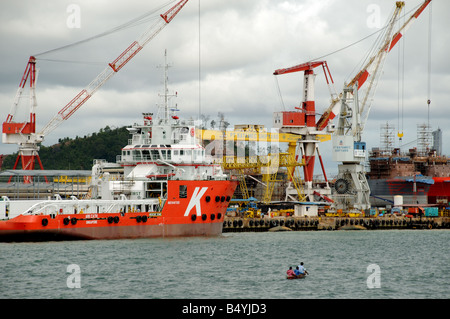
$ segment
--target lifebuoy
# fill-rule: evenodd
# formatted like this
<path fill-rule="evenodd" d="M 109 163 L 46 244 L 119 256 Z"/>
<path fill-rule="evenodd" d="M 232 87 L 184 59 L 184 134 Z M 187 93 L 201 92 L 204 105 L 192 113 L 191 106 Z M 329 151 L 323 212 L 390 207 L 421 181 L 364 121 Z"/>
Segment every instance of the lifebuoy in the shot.
<path fill-rule="evenodd" d="M 41 222 L 42 223 L 42 227 L 43 225 L 44 227 L 48 225 L 48 219 L 47 218 L 43 218 Z"/>

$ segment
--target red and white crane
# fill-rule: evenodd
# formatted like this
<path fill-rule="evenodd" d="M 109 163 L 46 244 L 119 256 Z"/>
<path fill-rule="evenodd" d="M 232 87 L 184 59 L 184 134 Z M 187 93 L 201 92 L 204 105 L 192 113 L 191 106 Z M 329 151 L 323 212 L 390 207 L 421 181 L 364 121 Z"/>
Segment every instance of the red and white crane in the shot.
<path fill-rule="evenodd" d="M 369 207 L 369 190 L 364 174 L 364 169 L 359 163 L 365 156 L 365 143 L 361 142 L 361 135 L 368 117 L 376 86 L 381 74 L 385 59 L 388 54 L 410 26 L 425 9 L 432 0 L 425 0 L 422 4 L 400 28 L 397 32 L 393 33 L 394 24 L 398 19 L 400 12 L 404 5 L 403 1 L 397 1 L 395 11 L 387 25 L 382 43 L 373 56 L 371 56 L 361 70 L 349 83 L 345 84 L 343 92 L 338 95 L 332 91 L 330 85 L 333 81 L 325 61 L 309 62 L 285 69 L 275 70 L 275 75 L 301 71 L 305 71 L 302 108 L 297 108 L 298 111 L 277 112 L 274 115 L 274 126 L 285 132 L 303 135 L 303 139 L 299 141 L 305 161 L 304 173 L 307 197 L 315 193 L 312 187 L 312 176 L 314 168 L 315 150 L 322 160 L 318 149 L 318 135 L 326 129 L 329 133 L 334 130 L 330 125 L 335 117 L 340 114 L 339 120 L 335 132 L 332 136 L 333 140 L 333 159 L 343 161 L 344 165 L 339 165 L 340 175 L 351 174 L 351 178 L 341 178 L 346 183 L 337 183 L 337 187 L 346 186 L 344 192 L 341 188 L 342 193 L 347 193 L 353 183 L 353 192 L 356 199 L 353 206 L 358 209 L 364 209 Z M 331 103 L 316 123 L 315 117 L 314 88 L 314 77 L 313 68 L 322 66 L 330 89 L 331 97 Z M 366 88 L 360 102 L 358 98 L 358 90 L 365 84 Z M 337 156 L 340 160 L 335 159 L 338 150 L 342 150 L 344 158 Z M 326 180 L 325 172 L 321 161 L 323 172 Z M 351 158 L 346 157 L 349 153 Z M 355 107 L 349 105 L 353 103 Z"/>
<path fill-rule="evenodd" d="M 279 69 L 274 72 L 274 75 L 286 74 L 296 72 L 304 72 L 303 102 L 300 107 L 295 107 L 296 111 L 287 111 L 274 113 L 273 124 L 275 128 L 279 128 L 281 132 L 302 135 L 302 139 L 298 140 L 298 145 L 305 164 L 303 168 L 305 186 L 305 196 L 311 201 L 313 201 L 313 196 L 315 192 L 325 196 L 330 195 L 329 188 L 323 189 L 315 189 L 312 183 L 314 171 L 316 152 L 319 157 L 322 170 L 326 183 L 328 183 L 322 159 L 319 150 L 319 140 L 318 135 L 323 133 L 316 129 L 315 86 L 315 79 L 314 68 L 321 66 L 323 70 L 330 92 L 332 101 L 337 102 L 339 99 L 333 86 L 334 82 L 326 61 L 315 61 L 301 64 L 291 67 L 283 69 Z"/>
<path fill-rule="evenodd" d="M 397 19 L 401 10 L 405 3 L 401 1 L 396 1 L 396 7 L 391 19 L 387 26 L 385 40 L 374 55 L 370 57 L 362 68 L 349 83 L 344 86 L 348 88 L 353 87 L 356 83 L 358 90 L 362 87 L 368 79 L 373 83 L 377 80 L 381 72 L 377 72 L 382 69 L 382 64 L 387 55 L 402 37 L 409 28 L 418 18 L 432 0 L 425 0 L 409 18 L 399 29 L 396 33 L 392 35 L 392 30 L 394 23 Z M 324 129 L 336 116 L 340 110 L 340 103 L 332 103 L 319 119 L 317 127 L 320 130 Z M 362 112 L 365 112 L 364 123 L 367 119 L 368 113 L 370 109 L 370 105 L 367 107 L 362 104 Z M 364 96 L 365 104 L 372 101 L 368 97 L 373 95 L 374 89 Z"/>
<path fill-rule="evenodd" d="M 37 73 L 36 70 L 36 58 L 32 56 L 29 59 L 23 76 L 19 85 L 13 105 L 2 128 L 2 142 L 6 144 L 19 144 L 19 153 L 13 168 L 16 169 L 20 159 L 22 170 L 34 170 L 35 166 L 35 161 L 37 160 L 41 169 L 44 169 L 38 154 L 39 149 L 39 145 L 49 133 L 55 129 L 62 123 L 69 118 L 103 85 L 116 73 L 120 70 L 158 34 L 178 13 L 189 0 L 181 0 L 167 11 L 160 15 L 161 19 L 159 19 L 143 33 L 139 39 L 135 41 L 112 62 L 90 83 L 65 106 L 36 134 L 36 108 L 37 104 L 36 99 L 35 89 Z M 28 122 L 15 122 L 15 115 L 27 81 L 29 82 L 30 94 L 30 117 Z M 31 183 L 31 177 L 27 175 L 24 179 L 25 183 Z"/>
<path fill-rule="evenodd" d="M 335 132 L 332 136 L 332 152 L 333 160 L 341 163 L 338 167 L 338 174 L 335 187 L 337 193 L 334 197 L 336 208 L 348 211 L 353 209 L 359 211 L 370 208 L 370 189 L 366 177 L 363 163 L 366 159 L 366 143 L 362 141 L 362 134 L 369 115 L 376 87 L 381 76 L 385 60 L 388 54 L 410 26 L 419 16 L 432 0 L 426 0 L 400 28 L 397 32 L 393 32 L 394 25 L 398 20 L 401 11 L 404 6 L 404 2 L 398 0 L 393 14 L 386 27 L 381 43 L 375 52 L 367 61 L 360 72 L 344 87 L 340 103 L 333 107 L 329 108 L 330 112 L 323 115 L 328 118 L 322 123 L 326 124 L 332 118 L 331 114 L 340 114 Z"/>

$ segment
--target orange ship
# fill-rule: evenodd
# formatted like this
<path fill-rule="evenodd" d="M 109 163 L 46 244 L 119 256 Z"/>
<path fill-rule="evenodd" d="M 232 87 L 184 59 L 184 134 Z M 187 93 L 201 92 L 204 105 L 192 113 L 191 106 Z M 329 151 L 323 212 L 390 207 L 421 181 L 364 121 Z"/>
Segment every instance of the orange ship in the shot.
<path fill-rule="evenodd" d="M 58 198 L 49 200 L 4 200 L 0 208 L 9 219 L 0 221 L 0 241 L 26 241 L 49 240 L 140 238 L 157 237 L 186 236 L 216 236 L 222 233 L 223 220 L 230 200 L 234 193 L 238 182 L 224 173 L 220 164 L 214 163 L 212 157 L 207 155 L 196 133 L 198 123 L 192 120 L 182 120 L 168 107 L 167 82 L 163 104 L 159 109 L 158 115 L 154 119 L 152 113 L 143 113 L 143 124 L 135 124 L 128 129 L 132 135 L 128 145 L 124 147 L 116 163 L 108 163 L 102 160 L 94 161 L 88 199 L 78 199 L 74 197 L 67 199 Z"/>
<path fill-rule="evenodd" d="M 0 221 L 0 241 L 31 241 L 54 240 L 87 239 L 109 239 L 163 237 L 180 236 L 214 236 L 222 233 L 223 218 L 237 182 L 226 180 L 182 181 L 168 180 L 167 185 L 167 199 L 155 199 L 129 200 L 125 199 L 112 201 L 106 200 L 79 200 L 75 199 L 65 200 L 53 200 L 43 201 L 31 207 L 29 211 L 6 221 Z M 54 212 L 48 213 L 49 207 Z"/>

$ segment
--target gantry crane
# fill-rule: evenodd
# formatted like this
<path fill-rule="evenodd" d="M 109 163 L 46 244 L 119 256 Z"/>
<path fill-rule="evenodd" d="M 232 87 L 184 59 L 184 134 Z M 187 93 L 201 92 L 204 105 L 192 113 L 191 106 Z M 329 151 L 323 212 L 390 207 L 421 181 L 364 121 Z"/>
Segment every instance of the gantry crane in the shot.
<path fill-rule="evenodd" d="M 278 75 L 296 72 L 304 72 L 303 102 L 300 107 L 295 107 L 296 111 L 274 112 L 273 126 L 280 129 L 280 132 L 293 134 L 302 136 L 298 143 L 302 159 L 305 163 L 303 169 L 305 185 L 305 194 L 308 200 L 314 201 L 314 197 L 317 193 L 327 196 L 331 194 L 321 155 L 319 151 L 318 136 L 322 134 L 325 127 L 328 133 L 332 133 L 332 127 L 325 125 L 319 130 L 316 121 L 316 112 L 314 96 L 315 79 L 314 68 L 321 66 L 324 72 L 326 81 L 328 85 L 331 97 L 332 104 L 338 103 L 339 98 L 333 86 L 334 82 L 326 61 L 315 61 L 301 64 L 288 68 L 275 70 L 274 75 Z M 313 177 L 316 152 L 319 158 L 324 178 L 327 185 L 326 189 L 315 189 L 313 185 Z"/>
<path fill-rule="evenodd" d="M 262 202 L 267 203 L 271 201 L 272 195 L 278 172 L 280 167 L 286 167 L 289 180 L 285 196 L 285 201 L 305 201 L 305 196 L 301 179 L 295 168 L 306 165 L 303 160 L 298 161 L 296 154 L 297 143 L 304 137 L 297 134 L 283 133 L 276 130 L 268 131 L 261 125 L 236 125 L 234 130 L 198 130 L 201 139 L 216 142 L 208 144 L 207 148 L 215 147 L 214 152 L 210 148 L 209 153 L 215 153 L 225 170 L 235 170 L 239 172 L 238 176 L 243 197 L 249 198 L 248 191 L 246 185 L 245 178 L 246 172 L 250 171 L 255 174 L 262 174 L 262 183 L 265 189 Z M 288 148 L 287 152 L 275 153 L 272 147 L 270 155 L 262 155 L 246 156 L 238 151 L 237 154 L 225 154 L 221 149 L 225 141 L 242 142 L 261 142 L 269 144 L 271 146 L 279 146 L 279 143 L 288 143 Z M 316 139 L 320 142 L 329 141 L 331 138 L 329 134 L 319 134 Z"/>
<path fill-rule="evenodd" d="M 2 142 L 6 144 L 19 144 L 19 150 L 18 155 L 13 170 L 18 166 L 19 159 L 23 170 L 34 170 L 36 159 L 41 169 L 44 169 L 38 154 L 39 146 L 46 136 L 74 114 L 81 106 L 89 100 L 91 96 L 115 74 L 120 70 L 156 36 L 178 13 L 189 0 L 181 0 L 167 11 L 160 15 L 161 19 L 159 19 L 143 33 L 139 39 L 135 41 L 128 47 L 112 62 L 90 83 L 65 106 L 45 125 L 43 129 L 36 133 L 36 108 L 37 104 L 35 91 L 36 79 L 36 58 L 32 55 L 29 60 L 15 97 L 13 105 L 2 128 Z M 15 115 L 27 81 L 29 81 L 30 93 L 30 118 L 28 122 L 15 122 Z M 30 176 L 25 176 L 24 183 L 30 183 L 32 180 Z"/>
<path fill-rule="evenodd" d="M 393 33 L 394 25 L 397 21 L 405 2 L 400 1 L 396 2 L 395 10 L 386 27 L 381 44 L 363 67 L 349 83 L 344 85 L 340 104 L 332 105 L 322 117 L 321 122 L 326 125 L 337 113 L 339 117 L 335 132 L 332 136 L 332 150 L 333 160 L 341 163 L 338 167 L 338 175 L 335 184 L 336 193 L 333 198 L 337 209 L 341 209 L 346 211 L 355 210 L 360 211 L 370 208 L 370 189 L 365 174 L 363 163 L 366 158 L 366 144 L 361 139 L 362 135 L 372 104 L 376 86 L 380 78 L 386 57 L 408 28 L 419 16 L 432 0 L 426 0 L 410 17 L 397 32 Z M 358 91 L 365 85 L 365 90 Z"/>

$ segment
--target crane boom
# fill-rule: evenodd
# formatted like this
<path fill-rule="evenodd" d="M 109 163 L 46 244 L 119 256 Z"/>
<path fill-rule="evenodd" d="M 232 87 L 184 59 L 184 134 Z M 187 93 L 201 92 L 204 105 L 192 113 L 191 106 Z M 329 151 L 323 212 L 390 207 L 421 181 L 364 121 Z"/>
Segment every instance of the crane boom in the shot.
<path fill-rule="evenodd" d="M 397 32 L 393 34 L 393 28 L 405 2 L 396 2 L 396 7 L 394 13 L 387 26 L 382 41 L 375 54 L 368 61 L 360 72 L 349 83 L 344 85 L 340 104 L 338 108 L 334 106 L 332 110 L 332 114 L 339 114 L 336 130 L 332 138 L 332 156 L 334 161 L 342 163 L 338 165 L 338 173 L 335 185 L 336 193 L 334 198 L 337 209 L 349 210 L 354 209 L 359 211 L 370 208 L 370 188 L 365 173 L 363 162 L 366 158 L 366 143 L 362 141 L 362 136 L 369 113 L 375 88 L 381 75 L 385 60 L 387 55 L 403 35 L 406 30 L 432 0 L 426 0 Z M 365 84 L 365 88 L 361 92 L 361 99 L 359 99 L 360 89 Z"/>
<path fill-rule="evenodd" d="M 15 144 L 19 145 L 18 155 L 15 163 L 13 169 L 16 169 L 20 159 L 22 170 L 34 170 L 36 159 L 41 169 L 44 169 L 38 154 L 39 149 L 39 145 L 47 135 L 76 112 L 92 95 L 116 73 L 121 69 L 150 41 L 172 20 L 189 0 L 180 0 L 172 7 L 164 13 L 160 15 L 161 18 L 143 33 L 139 39 L 135 41 L 112 62 L 90 83 L 59 111 L 39 133 L 36 133 L 35 128 L 36 119 L 35 112 L 37 104 L 35 94 L 35 86 L 37 74 L 36 69 L 36 58 L 33 56 L 30 57 L 25 71 L 20 82 L 13 105 L 2 127 L 2 142 L 8 144 Z M 25 84 L 29 79 L 30 85 L 30 121 L 19 123 L 13 121 Z M 32 176 L 24 176 L 24 183 L 32 183 Z"/>
<path fill-rule="evenodd" d="M 160 15 L 162 19 L 159 20 L 143 33 L 139 39 L 135 41 L 128 47 L 95 78 L 91 83 L 72 99 L 65 107 L 60 110 L 38 134 L 38 141 L 55 129 L 72 115 L 102 86 L 116 73 L 121 69 L 149 42 L 172 20 L 188 1 L 189 0 L 181 0 L 166 12 Z"/>
<path fill-rule="evenodd" d="M 392 37 L 387 37 L 384 43 L 377 52 L 377 54 L 371 57 L 364 66 L 346 86 L 347 87 L 352 87 L 358 82 L 357 88 L 360 89 L 370 76 L 374 75 L 375 71 L 382 61 L 382 60 L 392 49 L 402 37 L 414 21 L 416 21 L 419 16 L 425 9 L 432 0 L 425 0 L 422 4 L 399 29 Z M 340 104 L 334 101 L 324 113 L 318 122 L 317 130 L 321 130 L 326 127 L 329 122 L 333 120 L 340 110 Z M 397 1 L 396 4 L 396 8 L 393 17 L 397 17 L 404 4 L 404 2 Z M 366 116 L 368 113 L 363 103 L 361 110 L 361 112 L 366 111 Z M 367 101 L 369 94 L 366 94 L 365 100 Z M 390 23 L 388 27 L 392 27 L 393 23 Z M 363 117 L 367 120 L 367 116 Z"/>

